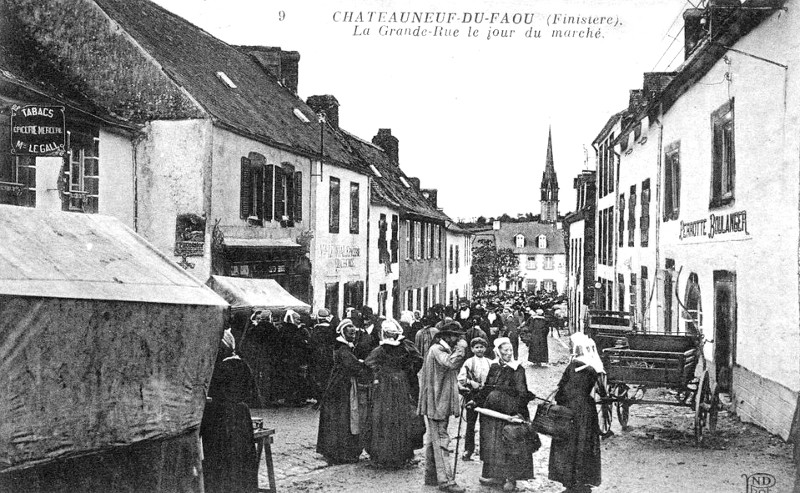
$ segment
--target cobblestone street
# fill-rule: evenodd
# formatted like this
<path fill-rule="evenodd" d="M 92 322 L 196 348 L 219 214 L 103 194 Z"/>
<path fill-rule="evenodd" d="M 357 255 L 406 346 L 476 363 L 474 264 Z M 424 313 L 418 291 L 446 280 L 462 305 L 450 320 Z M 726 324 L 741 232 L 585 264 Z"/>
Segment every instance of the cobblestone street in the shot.
<path fill-rule="evenodd" d="M 622 431 L 615 415 L 612 430 L 615 435 L 603 441 L 603 485 L 593 492 L 717 492 L 721 493 L 746 492 L 743 474 L 767 473 L 776 477 L 776 485 L 769 493 L 790 492 L 793 484 L 793 465 L 790 445 L 754 426 L 740 422 L 726 411 L 720 413 L 717 432 L 708 436 L 701 446 L 695 445 L 693 431 L 694 412 L 684 406 L 633 405 L 630 410 L 629 430 Z M 319 412 L 308 406 L 303 408 L 286 408 L 254 410 L 253 415 L 265 417 L 265 426 L 276 429 L 273 457 L 278 490 L 285 492 L 433 492 L 434 488 L 423 486 L 424 450 L 417 450 L 414 463 L 402 470 L 385 470 L 372 466 L 365 452 L 358 464 L 329 466 L 315 450 Z M 546 368 L 527 368 L 529 387 L 537 396 L 545 397 L 555 389 L 568 357 L 564 344 L 549 337 L 551 366 Z M 550 439 L 542 435 L 543 446 L 534 456 L 535 479 L 518 483 L 518 490 L 554 493 L 562 491 L 563 487 L 546 479 Z M 459 456 L 456 480 L 470 491 L 498 491 L 478 484 L 482 466 L 478 459 L 464 463 Z M 262 461 L 260 472 L 260 487 L 268 488 L 266 469 Z M 665 391 L 655 391 L 647 397 L 667 400 L 672 397 Z M 457 420 L 450 420 L 451 437 L 456 437 Z"/>

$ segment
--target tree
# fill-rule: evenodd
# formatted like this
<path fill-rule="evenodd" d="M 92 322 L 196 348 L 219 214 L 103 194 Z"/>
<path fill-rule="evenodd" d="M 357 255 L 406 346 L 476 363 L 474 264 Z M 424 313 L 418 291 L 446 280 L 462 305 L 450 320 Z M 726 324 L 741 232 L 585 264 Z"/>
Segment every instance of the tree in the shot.
<path fill-rule="evenodd" d="M 479 216 L 476 221 L 478 226 L 479 225 L 482 226 L 486 224 L 487 219 L 483 216 Z"/>
<path fill-rule="evenodd" d="M 496 249 L 493 241 L 488 239 L 479 239 L 473 248 L 473 254 L 471 272 L 474 287 L 485 288 L 489 286 L 496 286 L 499 291 L 500 288 L 500 281 L 502 278 L 509 279 L 516 279 L 518 274 L 519 260 L 510 248 Z"/>
<path fill-rule="evenodd" d="M 513 218 L 508 215 L 507 213 L 503 213 L 498 219 L 499 220 L 502 222 L 513 222 Z"/>

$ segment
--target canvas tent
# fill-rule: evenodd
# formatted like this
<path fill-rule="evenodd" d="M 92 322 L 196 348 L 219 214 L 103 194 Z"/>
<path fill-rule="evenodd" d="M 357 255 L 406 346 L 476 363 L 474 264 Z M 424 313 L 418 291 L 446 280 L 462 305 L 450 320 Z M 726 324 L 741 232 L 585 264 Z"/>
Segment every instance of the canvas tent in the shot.
<path fill-rule="evenodd" d="M 0 490 L 53 491 L 165 491 L 202 489 L 197 430 L 202 417 L 206 392 L 227 312 L 226 302 L 113 217 L 46 211 L 0 204 L 0 417 Z"/>
<path fill-rule="evenodd" d="M 294 297 L 273 279 L 262 279 L 240 278 L 221 276 L 211 276 L 207 284 L 230 304 L 232 311 L 248 311 L 254 308 L 266 308 L 276 314 L 281 314 L 291 309 L 299 313 L 306 314 L 310 313 L 310 306 Z"/>

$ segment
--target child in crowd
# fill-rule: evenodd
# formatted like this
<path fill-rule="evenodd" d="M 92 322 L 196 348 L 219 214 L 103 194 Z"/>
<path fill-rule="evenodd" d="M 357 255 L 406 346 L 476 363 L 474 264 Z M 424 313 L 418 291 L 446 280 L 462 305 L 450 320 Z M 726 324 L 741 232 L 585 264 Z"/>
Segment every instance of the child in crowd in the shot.
<path fill-rule="evenodd" d="M 476 337 L 471 339 L 470 346 L 473 355 L 466 360 L 459 373 L 458 378 L 459 388 L 466 402 L 472 399 L 473 395 L 483 387 L 492 361 L 484 355 L 489 344 L 484 337 Z M 462 458 L 466 461 L 472 460 L 471 457 L 475 450 L 475 425 L 477 420 L 478 414 L 474 409 L 467 409 L 467 425 L 465 437 L 465 450 Z"/>

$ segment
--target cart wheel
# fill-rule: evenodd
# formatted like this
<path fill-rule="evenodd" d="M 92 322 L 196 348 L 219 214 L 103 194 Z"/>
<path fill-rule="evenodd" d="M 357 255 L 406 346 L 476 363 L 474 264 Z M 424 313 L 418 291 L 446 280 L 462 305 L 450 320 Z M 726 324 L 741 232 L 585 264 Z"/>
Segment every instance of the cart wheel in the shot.
<path fill-rule="evenodd" d="M 701 443 L 703 439 L 703 428 L 710 425 L 710 419 L 711 410 L 715 407 L 713 394 L 711 393 L 708 373 L 706 370 L 698 383 L 695 399 L 695 423 L 694 427 L 696 443 Z M 716 427 L 716 416 L 714 419 Z"/>

